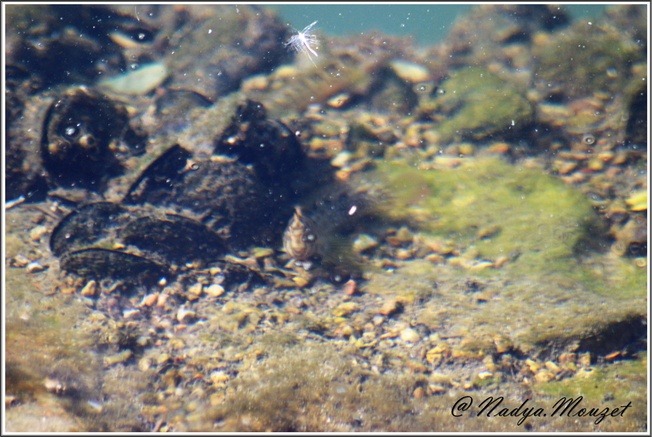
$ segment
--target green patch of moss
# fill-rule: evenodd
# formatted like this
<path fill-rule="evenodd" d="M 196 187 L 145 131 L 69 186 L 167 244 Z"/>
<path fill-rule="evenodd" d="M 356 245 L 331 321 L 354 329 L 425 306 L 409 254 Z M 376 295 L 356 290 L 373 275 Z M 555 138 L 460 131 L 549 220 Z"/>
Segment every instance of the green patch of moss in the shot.
<path fill-rule="evenodd" d="M 471 67 L 451 73 L 451 77 L 441 84 L 441 88 L 445 93 L 439 94 L 434 102 L 430 102 L 431 108 L 435 113 L 435 117 L 443 116 L 442 121 L 436 126 L 436 130 L 441 136 L 443 142 L 452 141 L 455 137 L 479 139 L 508 130 L 512 126 L 522 126 L 530 121 L 533 115 L 532 106 L 515 84 L 509 82 L 482 68 Z"/>
<path fill-rule="evenodd" d="M 419 429 L 418 419 L 408 414 L 412 407 L 411 395 L 417 383 L 418 376 L 378 375 L 361 368 L 354 359 L 356 352 L 354 348 L 336 349 L 328 343 L 318 344 L 304 342 L 299 345 L 270 346 L 266 351 L 266 358 L 240 374 L 234 381 L 234 389 L 229 392 L 224 403 L 208 412 L 206 419 L 211 424 L 218 423 L 220 431 L 367 431 L 406 431 Z"/>
<path fill-rule="evenodd" d="M 389 163 L 380 164 L 379 169 L 386 177 L 395 196 L 392 210 L 388 213 L 398 219 L 416 220 L 421 229 L 430 234 L 453 240 L 461 247 L 475 245 L 481 258 L 494 259 L 503 255 L 514 260 L 505 266 L 512 274 L 527 275 L 561 272 L 569 273 L 574 269 L 578 254 L 586 250 L 600 234 L 597 217 L 590 204 L 579 191 L 570 188 L 542 171 L 513 166 L 494 158 L 467 160 L 458 168 L 426 171 Z M 486 238 L 478 238 L 478 230 L 494 225 L 500 230 Z"/>
<path fill-rule="evenodd" d="M 584 21 L 578 21 L 570 28 L 558 33 L 545 44 L 534 47 L 534 57 L 537 61 L 535 76 L 541 90 L 550 90 L 550 86 L 560 89 L 569 99 L 588 96 L 597 91 L 606 92 L 610 94 L 622 92 L 630 78 L 630 67 L 636 62 L 644 58 L 644 54 L 628 36 L 615 28 L 605 24 L 590 26 Z"/>
<path fill-rule="evenodd" d="M 539 393 L 550 396 L 553 400 L 557 400 L 563 397 L 576 399 L 579 395 L 583 397 L 581 403 L 576 409 L 597 407 L 601 410 L 605 407 L 613 408 L 627 405 L 631 401 L 631 407 L 620 417 L 612 418 L 608 417 L 604 419 L 603 426 L 612 427 L 616 430 L 636 430 L 644 424 L 647 419 L 647 393 L 640 387 L 645 387 L 648 372 L 647 365 L 647 359 L 644 357 L 633 361 L 626 361 L 605 365 L 597 366 L 588 370 L 580 370 L 574 377 L 558 381 L 535 384 L 534 389 Z"/>

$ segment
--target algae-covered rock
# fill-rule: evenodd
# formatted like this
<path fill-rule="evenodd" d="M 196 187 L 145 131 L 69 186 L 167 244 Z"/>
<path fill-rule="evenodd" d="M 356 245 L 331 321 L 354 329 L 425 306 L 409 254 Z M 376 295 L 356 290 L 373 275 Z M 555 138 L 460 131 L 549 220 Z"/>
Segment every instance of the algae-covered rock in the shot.
<path fill-rule="evenodd" d="M 531 122 L 533 114 L 532 106 L 525 97 L 524 91 L 519 90 L 517 86 L 482 68 L 471 67 L 452 72 L 450 77 L 440 85 L 440 92 L 435 99 L 424 104 L 422 108 L 426 113 L 432 111 L 434 120 L 441 120 L 434 126 L 444 143 L 449 142 L 457 137 L 464 139 L 485 139 L 496 135 L 503 136 L 516 129 L 520 129 Z"/>
<path fill-rule="evenodd" d="M 405 312 L 416 311 L 418 322 L 443 335 L 459 335 L 463 337 L 460 354 L 468 354 L 469 345 L 481 344 L 470 352 L 481 355 L 497 353 L 490 338 L 499 331 L 513 340 L 514 347 L 525 354 L 555 353 L 566 348 L 574 348 L 602 355 L 628 347 L 644 335 L 646 272 L 631 262 L 616 258 L 603 248 L 603 229 L 589 202 L 581 193 L 539 170 L 513 166 L 493 157 L 461 161 L 458 167 L 423 170 L 387 163 L 378 166 L 394 196 L 388 215 L 391 219 L 411 220 L 413 227 L 434 238 L 451 240 L 461 256 L 449 257 L 446 264 L 432 264 L 424 260 L 411 261 L 390 275 L 371 274 L 365 292 L 379 295 L 394 294 L 408 305 Z M 508 257 L 506 264 L 478 270 L 465 257 L 465 253 L 483 261 Z M 495 232 L 478 232 L 491 227 Z"/>
<path fill-rule="evenodd" d="M 644 59 L 645 53 L 627 34 L 606 22 L 592 23 L 582 20 L 575 23 L 570 29 L 560 32 L 549 38 L 542 38 L 541 43 L 534 46 L 533 50 L 536 66 L 534 71 L 535 85 L 544 98 L 565 99 L 571 100 L 576 98 L 590 96 L 597 91 L 611 94 L 622 92 L 632 77 L 631 66 Z"/>
<path fill-rule="evenodd" d="M 590 246 L 589 241 L 599 244 L 600 230 L 596 215 L 587 199 L 580 193 L 541 171 L 512 166 L 498 159 L 462 160 L 462 165 L 454 169 L 422 170 L 391 164 L 381 164 L 379 170 L 386 173 L 395 193 L 395 203 L 404 204 L 389 213 L 407 219 L 417 213 L 421 227 L 429 233 L 446 238 L 452 238 L 465 245 L 475 245 L 481 257 L 492 259 L 502 256 L 519 258 L 511 264 L 512 273 L 525 274 L 563 269 L 567 263 Z M 499 230 L 483 238 L 484 233 L 477 231 L 492 226 Z"/>
<path fill-rule="evenodd" d="M 548 383 L 536 384 L 534 388 L 536 392 L 550 396 L 553 403 L 564 397 L 577 400 L 581 396 L 581 403 L 575 409 L 576 413 L 580 408 L 590 405 L 591 407 L 600 405 L 600 410 L 604 411 L 604 407 L 609 407 L 609 414 L 616 407 L 620 407 L 620 411 L 629 404 L 623 414 L 603 417 L 599 415 L 592 418 L 591 422 L 604 422 L 604 431 L 626 431 L 631 432 L 636 430 L 635 421 L 647 421 L 647 415 L 644 409 L 639 407 L 646 405 L 646 391 L 633 388 L 638 384 L 644 384 L 648 368 L 647 359 L 643 357 L 633 361 L 624 361 L 615 363 L 609 366 L 600 365 L 595 367 L 584 369 L 571 378 L 559 381 L 552 381 Z"/>

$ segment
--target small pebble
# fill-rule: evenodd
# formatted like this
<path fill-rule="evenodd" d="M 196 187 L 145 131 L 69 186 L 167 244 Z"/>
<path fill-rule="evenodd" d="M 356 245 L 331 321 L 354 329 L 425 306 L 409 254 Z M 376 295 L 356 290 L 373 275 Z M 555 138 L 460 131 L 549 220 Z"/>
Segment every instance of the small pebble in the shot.
<path fill-rule="evenodd" d="M 165 304 L 169 298 L 169 294 L 163 293 L 159 295 L 158 298 L 156 305 L 158 307 L 164 307 L 165 305 Z"/>
<path fill-rule="evenodd" d="M 382 315 L 389 316 L 401 310 L 402 306 L 403 305 L 394 298 L 385 302 L 380 309 L 379 312 Z"/>
<path fill-rule="evenodd" d="M 29 263 L 26 268 L 27 272 L 30 273 L 36 273 L 44 271 L 46 267 L 35 261 L 30 263 Z"/>
<path fill-rule="evenodd" d="M 157 302 L 159 297 L 159 293 L 154 293 L 144 296 L 140 304 L 140 306 L 146 306 L 150 307 L 156 304 Z"/>
<path fill-rule="evenodd" d="M 478 377 L 480 380 L 484 380 L 493 376 L 493 373 L 488 371 L 483 371 L 479 373 L 478 372 Z"/>
<path fill-rule="evenodd" d="M 27 266 L 30 262 L 30 260 L 24 256 L 20 254 L 17 254 L 12 260 L 10 264 L 13 267 L 17 267 L 19 268 Z"/>
<path fill-rule="evenodd" d="M 534 378 L 536 382 L 543 383 L 550 382 L 553 378 L 554 380 L 554 375 L 549 371 L 545 369 L 541 369 L 540 371 L 536 373 Z"/>
<path fill-rule="evenodd" d="M 104 363 L 106 367 L 109 367 L 115 364 L 122 363 L 128 360 L 133 354 L 132 350 L 126 349 L 124 351 L 118 354 L 112 356 L 108 356 L 104 358 Z"/>
<path fill-rule="evenodd" d="M 356 253 L 360 253 L 378 246 L 378 241 L 374 238 L 367 234 L 360 234 L 353 243 L 353 251 Z"/>
<path fill-rule="evenodd" d="M 545 364 L 545 366 L 548 370 L 554 374 L 557 374 L 561 372 L 561 368 L 551 361 L 547 361 Z"/>
<path fill-rule="evenodd" d="M 171 359 L 170 355 L 166 353 L 162 353 L 162 354 L 158 356 L 156 361 L 159 366 L 166 363 L 167 362 Z"/>
<path fill-rule="evenodd" d="M 224 294 L 226 292 L 225 291 L 224 287 L 218 284 L 213 284 L 209 286 L 208 286 L 205 291 L 209 296 L 218 297 Z"/>
<path fill-rule="evenodd" d="M 334 316 L 339 317 L 344 317 L 360 309 L 360 305 L 354 302 L 344 302 L 336 307 L 332 312 Z"/>
<path fill-rule="evenodd" d="M 411 328 L 405 328 L 407 329 L 403 329 L 400 333 L 400 339 L 407 343 L 415 343 L 419 341 L 420 340 L 420 336 L 417 331 Z"/>
<path fill-rule="evenodd" d="M 352 157 L 352 153 L 348 151 L 343 151 L 339 153 L 331 160 L 331 165 L 335 167 L 340 168 L 344 167 L 350 160 Z"/>
<path fill-rule="evenodd" d="M 203 290 L 203 285 L 200 283 L 196 283 L 188 289 L 188 292 L 194 295 L 199 296 L 202 294 Z"/>
<path fill-rule="evenodd" d="M 44 225 L 40 225 L 33 228 L 30 232 L 30 236 L 31 240 L 36 242 L 40 241 L 41 237 L 47 233 L 47 229 Z"/>
<path fill-rule="evenodd" d="M 586 353 L 580 355 L 579 360 L 579 365 L 583 367 L 589 367 L 591 364 L 591 356 L 590 352 L 586 352 Z"/>
<path fill-rule="evenodd" d="M 196 317 L 196 312 L 190 309 L 183 307 L 182 307 L 177 311 L 177 315 L 176 317 L 179 323 L 186 323 L 191 321 L 195 319 Z"/>
<path fill-rule="evenodd" d="M 62 393 L 65 388 L 64 386 L 59 380 L 51 378 L 47 377 L 49 378 L 45 378 L 44 383 L 45 388 L 48 392 L 57 393 Z"/>
<path fill-rule="evenodd" d="M 389 63 L 390 67 L 398 77 L 413 84 L 417 83 L 424 82 L 430 79 L 430 71 L 423 65 L 411 62 L 401 59 L 396 59 Z"/>
<path fill-rule="evenodd" d="M 440 385 L 436 384 L 430 384 L 428 388 L 429 388 L 431 394 L 442 394 L 446 392 L 447 391 L 446 388 Z"/>
<path fill-rule="evenodd" d="M 357 285 L 355 280 L 351 279 L 345 283 L 343 287 L 343 293 L 350 296 L 353 295 L 357 292 Z"/>
<path fill-rule="evenodd" d="M 425 397 L 425 391 L 422 387 L 418 387 L 414 390 L 413 395 L 413 396 L 415 399 L 419 399 Z"/>
<path fill-rule="evenodd" d="M 129 319 L 141 313 L 140 312 L 139 310 L 135 308 L 130 308 L 132 309 L 127 309 L 123 311 L 123 318 L 128 319 Z"/>
<path fill-rule="evenodd" d="M 92 297 L 96 295 L 97 291 L 97 283 L 95 280 L 91 280 L 82 288 L 81 293 L 82 295 L 88 297 Z"/>

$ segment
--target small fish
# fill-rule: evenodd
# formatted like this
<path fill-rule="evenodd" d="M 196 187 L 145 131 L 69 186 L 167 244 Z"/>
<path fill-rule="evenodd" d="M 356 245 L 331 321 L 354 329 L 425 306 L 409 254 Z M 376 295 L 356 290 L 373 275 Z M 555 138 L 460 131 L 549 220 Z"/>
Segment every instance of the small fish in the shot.
<path fill-rule="evenodd" d="M 285 250 L 288 255 L 297 261 L 306 261 L 318 254 L 318 237 L 316 232 L 317 228 L 316 223 L 311 219 L 303 214 L 301 207 L 296 206 L 294 214 L 290 221 L 288 226 L 283 235 L 283 245 Z"/>

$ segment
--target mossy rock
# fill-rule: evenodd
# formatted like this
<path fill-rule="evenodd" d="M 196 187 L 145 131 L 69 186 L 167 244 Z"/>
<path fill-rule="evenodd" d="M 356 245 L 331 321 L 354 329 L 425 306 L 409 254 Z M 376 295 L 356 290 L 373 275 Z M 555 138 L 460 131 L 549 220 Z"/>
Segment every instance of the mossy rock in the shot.
<path fill-rule="evenodd" d="M 568 271 L 565 266 L 583 252 L 600 243 L 601 233 L 598 217 L 583 194 L 540 170 L 512 166 L 499 159 L 485 158 L 465 161 L 458 168 L 442 170 L 420 170 L 396 164 L 380 164 L 379 169 L 385 175 L 394 194 L 394 205 L 389 214 L 399 219 L 413 220 L 418 217 L 418 225 L 427 233 L 454 240 L 462 246 L 475 245 L 481 257 L 493 260 L 501 256 L 516 258 L 511 265 L 512 273 L 525 274 Z M 480 229 L 497 229 L 487 237 L 481 238 Z"/>
<path fill-rule="evenodd" d="M 422 233 L 439 239 L 450 240 L 463 256 L 465 252 L 473 253 L 476 260 L 494 260 L 503 256 L 510 258 L 503 266 L 476 271 L 449 263 L 436 265 L 420 260 L 399 269 L 387 279 L 381 275 L 371 275 L 365 290 L 370 293 L 406 296 L 417 293 L 421 286 L 429 289 L 431 293 L 422 293 L 418 302 L 405 300 L 406 305 L 415 304 L 419 322 L 437 331 L 449 325 L 447 334 L 462 335 L 470 340 L 490 332 L 501 332 L 513 340 L 516 349 L 529 356 L 554 353 L 569 347 L 578 346 L 583 350 L 603 355 L 627 346 L 643 335 L 639 325 L 645 316 L 646 272 L 627 261 L 614 260 L 604 245 L 604 231 L 597 215 L 584 195 L 541 170 L 514 166 L 496 158 L 466 159 L 459 167 L 425 171 L 394 163 L 379 164 L 378 173 L 394 196 L 386 212 L 389 219 L 407 221 Z M 468 288 L 469 281 L 481 284 L 482 304 L 476 300 L 477 292 Z M 619 326 L 632 333 L 633 338 L 620 336 Z M 490 347 L 482 346 L 484 353 L 493 353 Z M 494 232 L 478 232 L 492 227 Z"/>
<path fill-rule="evenodd" d="M 532 121 L 533 111 L 530 102 L 526 99 L 524 90 L 519 90 L 517 86 L 482 68 L 472 67 L 452 72 L 449 78 L 441 84 L 440 89 L 445 93 L 437 95 L 436 100 L 426 103 L 434 113 L 434 118 L 444 118 L 435 127 L 444 143 L 449 142 L 456 138 L 463 139 L 474 139 L 478 140 L 497 135 L 506 136 L 515 128 L 521 128 Z"/>
<path fill-rule="evenodd" d="M 534 72 L 537 89 L 547 98 L 554 94 L 568 100 L 590 96 L 597 92 L 612 94 L 624 91 L 631 76 L 631 66 L 644 59 L 644 52 L 631 40 L 626 37 L 623 32 L 609 25 L 590 25 L 583 20 L 575 23 L 571 28 L 558 33 L 543 44 L 534 48 L 534 56 L 537 61 Z"/>
<path fill-rule="evenodd" d="M 575 413 L 582 408 L 596 408 L 600 411 L 609 406 L 609 413 L 615 408 L 621 409 L 629 404 L 624 413 L 614 417 L 606 416 L 603 420 L 598 416 L 578 419 L 590 426 L 594 425 L 595 421 L 600 419 L 601 431 L 635 432 L 640 430 L 643 425 L 647 420 L 646 391 L 639 388 L 646 385 L 646 376 L 648 372 L 647 359 L 643 357 L 632 361 L 623 361 L 582 370 L 570 378 L 561 380 L 535 384 L 534 389 L 537 393 L 549 396 L 551 401 L 551 405 L 563 398 L 577 400 L 581 395 L 582 399 L 573 411 Z"/>

